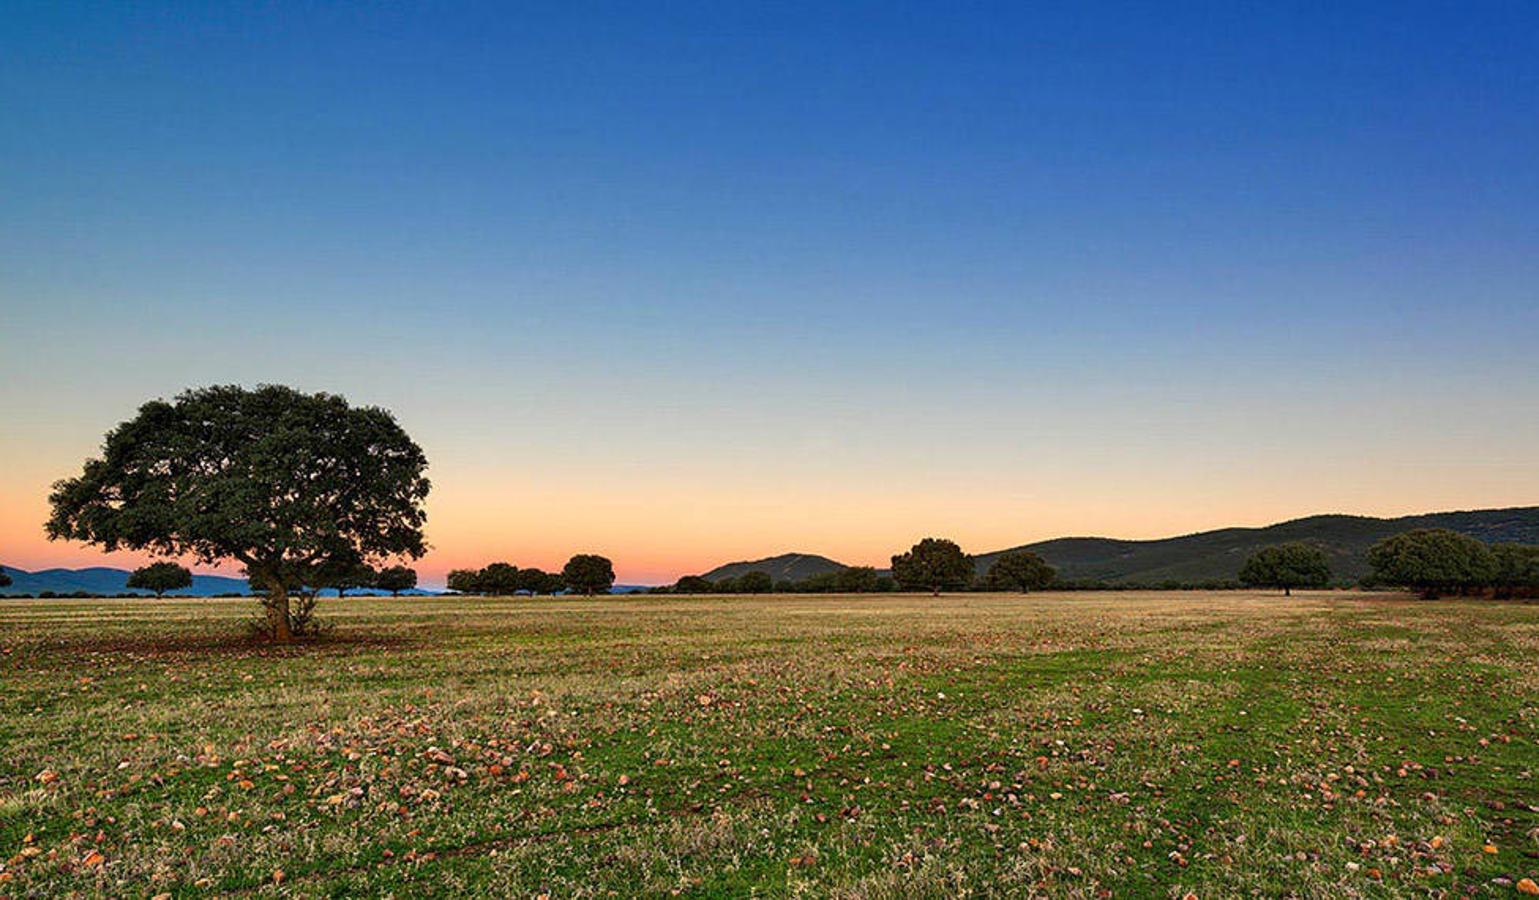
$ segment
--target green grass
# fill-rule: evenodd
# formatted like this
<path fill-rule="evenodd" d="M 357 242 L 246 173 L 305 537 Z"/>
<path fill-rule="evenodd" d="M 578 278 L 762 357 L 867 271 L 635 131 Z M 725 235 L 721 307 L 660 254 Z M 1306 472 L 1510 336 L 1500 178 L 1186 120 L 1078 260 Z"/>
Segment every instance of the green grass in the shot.
<path fill-rule="evenodd" d="M 354 599 L 322 603 L 336 630 L 325 641 L 280 651 L 242 638 L 251 601 L 5 601 L 0 615 L 0 895 L 396 894 L 786 896 L 1295 896 L 1516 895 L 1515 882 L 1539 875 L 1539 605 L 1412 601 L 1356 594 L 1179 594 L 570 599 Z"/>

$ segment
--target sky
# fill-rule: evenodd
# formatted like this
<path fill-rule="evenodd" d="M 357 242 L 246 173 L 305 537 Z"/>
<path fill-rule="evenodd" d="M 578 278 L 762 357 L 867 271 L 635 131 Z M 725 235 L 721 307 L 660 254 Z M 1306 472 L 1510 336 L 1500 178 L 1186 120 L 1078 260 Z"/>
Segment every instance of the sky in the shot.
<path fill-rule="evenodd" d="M 140 403 L 197 385 L 285 383 L 391 409 L 431 460 L 426 582 L 493 559 L 557 569 L 575 551 L 611 556 L 622 582 L 659 583 L 727 561 L 798 550 L 876 566 L 924 535 L 949 536 L 976 553 L 1069 534 L 1145 538 L 1329 512 L 1381 515 L 1539 503 L 1539 11 L 1535 3 L 885 3 L 8 4 L 0 42 L 0 561 L 25 569 L 138 561 L 43 538 L 49 484 L 71 474 Z"/>

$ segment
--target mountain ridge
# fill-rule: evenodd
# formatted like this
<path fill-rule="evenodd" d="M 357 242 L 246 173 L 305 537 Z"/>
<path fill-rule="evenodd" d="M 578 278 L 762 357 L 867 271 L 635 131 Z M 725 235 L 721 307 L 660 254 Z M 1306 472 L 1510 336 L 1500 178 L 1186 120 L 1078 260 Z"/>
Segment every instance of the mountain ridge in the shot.
<path fill-rule="evenodd" d="M 816 575 L 843 570 L 847 565 L 817 554 L 790 552 L 755 560 L 747 560 L 725 563 L 704 573 L 702 577 L 712 581 L 717 581 L 726 578 L 736 578 L 751 571 L 765 571 L 777 582 L 785 580 L 797 581 Z"/>
<path fill-rule="evenodd" d="M 1539 505 L 1426 513 L 1387 518 L 1340 513 L 1317 514 L 1263 526 L 1234 526 L 1154 539 L 1126 539 L 1086 536 L 1053 538 L 973 555 L 980 575 L 1003 553 L 1020 550 L 1037 553 L 1058 570 L 1061 581 L 1099 581 L 1115 585 L 1233 581 L 1246 556 L 1258 548 L 1293 541 L 1305 541 L 1321 545 L 1330 557 L 1333 579 L 1352 582 L 1368 574 L 1367 549 L 1387 536 L 1416 528 L 1446 528 L 1489 542 L 1539 543 Z M 847 568 L 845 564 L 814 554 L 794 553 L 722 565 L 704 575 L 708 578 L 732 577 L 792 558 L 809 557 L 826 564 L 797 578 Z"/>
<path fill-rule="evenodd" d="M 76 569 L 57 568 L 29 571 L 6 565 L 0 567 L 14 581 L 11 585 L 0 589 L 0 595 L 37 594 L 46 591 L 62 594 L 81 592 L 93 594 L 108 594 L 131 593 L 153 596 L 153 592 L 127 588 L 126 582 L 130 574 L 128 570 L 103 566 L 93 566 Z M 167 592 L 167 596 L 206 596 L 225 593 L 246 593 L 249 587 L 245 578 L 193 573 L 191 587 Z"/>

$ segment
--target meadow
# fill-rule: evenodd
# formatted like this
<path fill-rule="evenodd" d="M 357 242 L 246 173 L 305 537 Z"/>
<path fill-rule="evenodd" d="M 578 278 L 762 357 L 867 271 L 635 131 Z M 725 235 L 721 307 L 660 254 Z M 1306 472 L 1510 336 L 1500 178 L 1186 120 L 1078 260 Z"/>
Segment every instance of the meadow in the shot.
<path fill-rule="evenodd" d="M 335 628 L 324 641 L 280 649 L 244 638 L 252 600 L 0 601 L 0 895 L 149 896 L 482 893 L 505 896 L 1307 896 L 1517 895 L 1539 871 L 1539 604 L 1413 600 L 1390 594 L 1185 593 L 715 597 L 350 599 L 320 604 Z"/>

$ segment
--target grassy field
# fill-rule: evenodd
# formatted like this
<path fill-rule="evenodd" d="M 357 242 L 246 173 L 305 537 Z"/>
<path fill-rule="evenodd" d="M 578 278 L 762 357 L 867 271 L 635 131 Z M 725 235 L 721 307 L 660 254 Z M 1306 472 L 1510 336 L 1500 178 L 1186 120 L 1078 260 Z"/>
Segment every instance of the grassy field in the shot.
<path fill-rule="evenodd" d="M 244 642 L 252 601 L 0 601 L 0 895 L 399 894 L 481 892 L 505 896 L 952 896 L 1519 895 L 1518 883 L 1539 873 L 1539 605 L 1416 601 L 1363 595 L 1134 594 L 572 599 L 355 599 L 322 603 L 336 629 L 325 643 L 278 651 Z"/>

